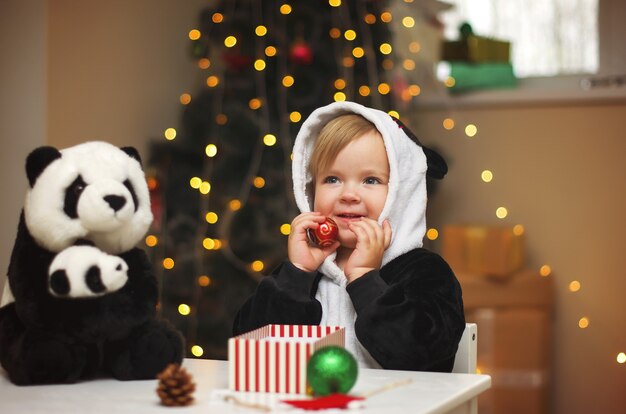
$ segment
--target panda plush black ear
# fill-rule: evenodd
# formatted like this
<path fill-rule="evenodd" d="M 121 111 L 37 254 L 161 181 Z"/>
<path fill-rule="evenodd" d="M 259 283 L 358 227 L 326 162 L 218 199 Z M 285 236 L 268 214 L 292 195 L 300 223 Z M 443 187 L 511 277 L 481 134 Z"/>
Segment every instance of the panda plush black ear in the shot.
<path fill-rule="evenodd" d="M 135 159 L 142 165 L 141 157 L 140 157 L 139 153 L 136 148 L 129 146 L 125 146 L 127 147 L 121 147 L 121 150 L 128 154 L 130 157 Z"/>
<path fill-rule="evenodd" d="M 441 155 L 435 151 L 421 144 L 421 143 L 415 134 L 401 122 L 398 118 L 391 116 L 392 119 L 402 128 L 406 135 L 419 145 L 422 149 L 426 157 L 427 163 L 427 171 L 426 173 L 428 177 L 436 179 L 442 179 L 447 174 L 448 170 L 447 164 Z"/>
<path fill-rule="evenodd" d="M 50 146 L 43 146 L 34 150 L 27 156 L 26 163 L 26 172 L 30 187 L 32 188 L 41 172 L 56 159 L 61 158 L 61 154 L 59 150 Z"/>

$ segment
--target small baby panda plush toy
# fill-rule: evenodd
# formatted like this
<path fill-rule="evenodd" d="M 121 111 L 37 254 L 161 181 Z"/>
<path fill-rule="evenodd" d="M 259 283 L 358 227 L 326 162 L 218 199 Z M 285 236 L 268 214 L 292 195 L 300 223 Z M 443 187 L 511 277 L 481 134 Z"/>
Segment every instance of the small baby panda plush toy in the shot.
<path fill-rule="evenodd" d="M 183 338 L 170 324 L 156 317 L 157 282 L 146 254 L 136 246 L 144 237 L 152 221 L 148 189 L 138 152 L 132 147 L 119 148 L 104 142 L 88 142 L 61 150 L 51 147 L 38 147 L 27 156 L 26 171 L 29 185 L 10 262 L 0 315 L 0 362 L 12 382 L 19 385 L 74 382 L 97 375 L 111 376 L 121 380 L 152 379 L 170 363 L 181 363 L 184 349 Z"/>

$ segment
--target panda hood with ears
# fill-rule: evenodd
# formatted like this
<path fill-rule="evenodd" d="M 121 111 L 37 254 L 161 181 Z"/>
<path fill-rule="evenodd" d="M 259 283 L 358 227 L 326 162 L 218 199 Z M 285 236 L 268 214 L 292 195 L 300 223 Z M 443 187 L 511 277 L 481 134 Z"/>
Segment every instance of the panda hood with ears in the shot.
<path fill-rule="evenodd" d="M 118 254 L 132 249 L 144 236 L 152 221 L 148 188 L 137 151 L 130 147 L 120 148 L 105 142 L 87 142 L 62 150 L 51 147 L 40 147 L 29 154 L 26 164 L 26 170 L 30 186 L 24 205 L 24 216 L 27 229 L 39 245 L 53 252 L 58 252 L 82 239 L 88 240 L 107 253 Z"/>
<path fill-rule="evenodd" d="M 310 212 L 313 206 L 312 177 L 308 168 L 315 141 L 321 129 L 331 120 L 341 115 L 352 113 L 360 115 L 372 123 L 382 136 L 389 161 L 390 171 L 387 199 L 377 222 L 382 223 L 385 219 L 389 220 L 393 232 L 391 244 L 384 254 L 382 265 L 411 250 L 421 247 L 426 228 L 425 212 L 427 199 L 426 188 L 426 175 L 436 178 L 442 178 L 448 170 L 445 162 L 437 153 L 421 145 L 417 139 L 402 123 L 385 112 L 363 106 L 353 102 L 336 102 L 315 110 L 303 124 L 296 138 L 293 151 L 293 164 L 292 168 L 294 191 L 296 203 L 301 212 Z M 326 259 L 321 268 L 322 272 L 341 285 L 345 285 L 346 281 L 334 262 L 335 253 Z"/>

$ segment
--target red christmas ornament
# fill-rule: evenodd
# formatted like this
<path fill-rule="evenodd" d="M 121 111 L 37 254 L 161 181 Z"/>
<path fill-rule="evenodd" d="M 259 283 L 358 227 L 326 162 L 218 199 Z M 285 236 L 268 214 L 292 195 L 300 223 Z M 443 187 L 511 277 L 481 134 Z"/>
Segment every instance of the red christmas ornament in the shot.
<path fill-rule="evenodd" d="M 331 245 L 336 241 L 338 234 L 338 227 L 335 221 L 330 218 L 326 218 L 326 221 L 320 224 L 318 228 L 312 231 L 311 229 L 307 230 L 307 233 L 311 241 L 321 247 L 327 247 Z"/>
<path fill-rule="evenodd" d="M 313 53 L 311 47 L 306 43 L 302 41 L 298 41 L 292 45 L 289 51 L 289 56 L 291 61 L 296 64 L 304 65 L 308 65 L 312 63 L 313 59 Z"/>

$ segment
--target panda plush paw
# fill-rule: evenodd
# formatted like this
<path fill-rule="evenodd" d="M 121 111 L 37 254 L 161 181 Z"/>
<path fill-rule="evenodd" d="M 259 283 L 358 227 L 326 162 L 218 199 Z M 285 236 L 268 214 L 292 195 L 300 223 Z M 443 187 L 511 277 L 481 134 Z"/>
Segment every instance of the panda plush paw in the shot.
<path fill-rule="evenodd" d="M 123 287 L 128 279 L 128 266 L 122 258 L 105 253 L 93 246 L 85 245 L 68 247 L 55 256 L 50 266 L 48 284 L 49 291 L 53 296 L 65 298 L 84 298 L 101 296 L 115 291 Z"/>

